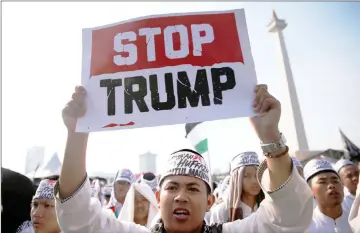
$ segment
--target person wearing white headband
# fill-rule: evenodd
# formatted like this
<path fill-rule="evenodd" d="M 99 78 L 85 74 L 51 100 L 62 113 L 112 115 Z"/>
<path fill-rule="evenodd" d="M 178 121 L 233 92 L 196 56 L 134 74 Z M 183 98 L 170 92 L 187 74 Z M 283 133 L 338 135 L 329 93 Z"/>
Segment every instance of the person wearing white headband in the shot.
<path fill-rule="evenodd" d="M 136 180 L 135 176 L 131 170 L 127 169 L 120 169 L 118 171 L 114 181 L 113 187 L 109 203 L 107 207 L 110 210 L 115 214 L 115 217 L 118 217 L 120 213 L 128 191 L 129 191 L 130 187 Z"/>
<path fill-rule="evenodd" d="M 348 220 L 349 212 L 342 207 L 342 203 L 344 194 L 343 189 L 339 175 L 334 169 L 330 162 L 324 159 L 313 159 L 306 164 L 304 168 L 304 174 L 305 178 L 312 190 L 313 194 L 317 201 L 317 205 L 313 213 L 313 219 L 307 233 L 320 233 L 329 232 L 348 233 L 352 233 Z"/>
<path fill-rule="evenodd" d="M 297 169 L 300 175 L 300 176 L 304 177 L 303 171 L 303 167 L 301 163 L 296 157 L 292 157 L 293 162 Z"/>
<path fill-rule="evenodd" d="M 157 190 L 158 183 L 157 182 L 157 178 L 153 173 L 149 172 L 142 174 L 141 178 L 140 179 L 140 183 L 146 184 L 150 186 L 150 187 L 153 191 L 154 192 L 158 191 Z"/>
<path fill-rule="evenodd" d="M 55 187 L 56 207 L 58 219 L 62 230 L 67 233 L 165 233 L 238 233 L 242 232 L 251 233 L 287 233 L 304 232 L 311 222 L 313 210 L 311 200 L 312 196 L 310 188 L 297 172 L 288 153 L 289 149 L 285 144 L 285 140 L 278 127 L 281 114 L 281 103 L 269 93 L 267 85 L 261 84 L 248 92 L 253 94 L 253 108 L 255 115 L 251 117 L 251 123 L 259 139 L 260 145 L 266 158 L 259 167 L 257 178 L 266 196 L 259 208 L 255 213 L 245 219 L 227 223 L 208 225 L 204 222 L 205 213 L 210 210 L 213 200 L 210 181 L 210 169 L 202 156 L 193 150 L 183 149 L 170 154 L 163 167 L 164 171 L 160 173 L 159 189 L 156 193 L 156 197 L 159 204 L 160 220 L 150 229 L 132 222 L 125 222 L 108 215 L 101 207 L 100 202 L 91 202 L 91 189 L 90 184 L 87 180 L 86 164 L 87 146 L 89 134 L 74 131 L 78 117 L 83 117 L 86 111 L 86 91 L 84 87 L 76 87 L 71 99 L 62 111 L 63 120 L 68 130 L 64 159 L 60 179 Z M 229 76 L 234 76 L 230 68 L 220 68 L 222 74 L 229 72 Z"/>
<path fill-rule="evenodd" d="M 129 222 L 133 222 L 140 225 L 150 228 L 153 220 L 156 216 L 158 212 L 158 204 L 154 193 L 151 189 L 149 185 L 142 183 L 133 183 L 127 195 L 123 207 L 118 218 L 120 220 Z"/>
<path fill-rule="evenodd" d="M 234 157 L 231 163 L 230 186 L 225 201 L 213 208 L 210 219 L 210 223 L 230 222 L 239 219 L 243 219 L 249 216 L 257 210 L 260 203 L 264 198 L 264 195 L 256 177 L 257 169 L 260 164 L 258 156 L 255 152 L 244 152 Z"/>
<path fill-rule="evenodd" d="M 60 233 L 61 231 L 57 219 L 55 208 L 55 204 L 54 197 L 53 193 L 55 184 L 58 178 L 59 177 L 55 176 L 50 179 L 44 179 L 40 182 L 35 194 L 31 203 L 31 212 L 30 210 L 31 217 L 31 221 L 24 222 L 18 229 L 16 233 Z"/>
<path fill-rule="evenodd" d="M 349 212 L 350 210 L 352 205 L 355 199 L 357 187 L 358 187 L 359 179 L 359 169 L 354 163 L 349 160 L 345 159 L 341 159 L 334 165 L 335 169 L 338 173 L 344 186 L 344 198 L 343 205 Z"/>

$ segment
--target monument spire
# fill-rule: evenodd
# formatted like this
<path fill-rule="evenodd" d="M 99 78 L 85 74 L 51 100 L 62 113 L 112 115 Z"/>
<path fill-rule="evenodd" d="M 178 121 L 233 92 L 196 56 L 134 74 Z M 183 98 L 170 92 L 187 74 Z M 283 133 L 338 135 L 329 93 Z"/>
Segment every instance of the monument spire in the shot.
<path fill-rule="evenodd" d="M 287 50 L 284 38 L 282 31 L 287 27 L 287 23 L 283 19 L 279 19 L 274 9 L 272 13 L 272 18 L 270 22 L 267 26 L 270 33 L 276 34 L 279 56 L 280 54 L 280 60 L 281 70 L 284 74 L 281 81 L 279 85 L 281 89 L 282 93 L 284 97 L 281 101 L 283 106 L 282 119 L 285 119 L 280 124 L 281 129 L 284 133 L 290 143 L 288 147 L 294 146 L 293 150 L 309 150 L 303 121 L 302 117 L 298 98 L 292 72 Z"/>

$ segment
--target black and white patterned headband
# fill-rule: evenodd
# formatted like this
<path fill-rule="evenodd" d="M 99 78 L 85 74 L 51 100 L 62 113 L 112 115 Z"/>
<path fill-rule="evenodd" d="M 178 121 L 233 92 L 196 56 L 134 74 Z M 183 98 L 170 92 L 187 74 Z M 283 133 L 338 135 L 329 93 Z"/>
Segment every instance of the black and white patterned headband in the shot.
<path fill-rule="evenodd" d="M 54 190 L 54 186 L 55 186 L 56 182 L 55 180 L 51 180 L 45 179 L 40 182 L 40 183 L 33 198 L 34 199 L 44 199 L 53 200 L 54 198 L 54 193 L 53 195 Z"/>

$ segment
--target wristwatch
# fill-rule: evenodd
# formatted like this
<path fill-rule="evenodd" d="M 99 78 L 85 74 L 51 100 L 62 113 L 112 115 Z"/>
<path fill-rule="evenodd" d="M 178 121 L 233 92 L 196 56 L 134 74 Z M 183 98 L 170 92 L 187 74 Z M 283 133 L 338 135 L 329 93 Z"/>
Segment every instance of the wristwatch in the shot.
<path fill-rule="evenodd" d="M 261 142 L 261 147 L 263 151 L 264 154 L 268 153 L 272 153 L 277 152 L 284 148 L 286 148 L 286 140 L 282 133 L 280 133 L 280 138 L 279 140 L 272 143 L 262 144 Z"/>

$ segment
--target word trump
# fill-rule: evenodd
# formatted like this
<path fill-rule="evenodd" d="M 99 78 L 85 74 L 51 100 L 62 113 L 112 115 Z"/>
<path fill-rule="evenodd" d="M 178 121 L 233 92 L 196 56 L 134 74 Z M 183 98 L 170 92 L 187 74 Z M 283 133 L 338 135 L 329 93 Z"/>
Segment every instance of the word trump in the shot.
<path fill-rule="evenodd" d="M 214 28 L 209 24 L 191 24 L 190 28 L 179 23 L 178 25 L 168 26 L 162 31 L 160 27 L 150 28 L 140 28 L 137 32 L 131 31 L 118 33 L 114 38 L 114 49 L 118 54 L 113 57 L 113 62 L 119 66 L 135 64 L 138 60 L 138 47 L 132 42 L 136 41 L 138 37 L 146 37 L 147 62 L 152 62 L 156 61 L 156 54 L 159 49 L 156 49 L 155 37 L 159 36 L 163 36 L 165 56 L 169 59 L 177 59 L 186 58 L 190 53 L 190 49 L 192 46 L 192 56 L 202 56 L 203 52 L 203 44 L 207 44 L 214 41 Z M 175 49 L 177 40 L 179 45 L 178 48 Z M 179 40 L 174 39 L 177 36 Z"/>
<path fill-rule="evenodd" d="M 112 116 L 116 114 L 116 103 L 117 87 L 123 86 L 124 92 L 124 110 L 125 114 L 133 114 L 133 104 L 135 102 L 140 112 L 149 112 L 149 107 L 145 101 L 145 97 L 149 95 L 151 96 L 151 106 L 155 111 L 172 110 L 176 105 L 176 98 L 177 100 L 177 108 L 182 109 L 188 107 L 187 102 L 188 101 L 191 107 L 198 107 L 201 98 L 202 106 L 211 106 L 210 95 L 210 87 L 209 82 L 212 82 L 213 94 L 214 92 L 213 104 L 218 105 L 223 105 L 223 91 L 230 90 L 234 88 L 236 84 L 234 70 L 229 67 L 224 67 L 222 68 L 210 68 L 211 77 L 208 77 L 206 69 L 199 69 L 196 73 L 196 77 L 188 77 L 187 71 L 181 71 L 177 72 L 177 77 L 174 77 L 173 73 L 165 73 L 164 82 L 165 80 L 165 89 L 167 100 L 165 101 L 160 101 L 158 86 L 158 75 L 152 73 L 147 79 L 143 76 L 128 77 L 122 78 L 104 79 L 100 81 L 100 87 L 106 88 L 107 94 L 107 115 Z M 195 84 L 192 89 L 189 79 L 195 79 Z M 176 79 L 176 88 L 174 91 L 174 79 Z M 223 77 L 226 77 L 226 81 L 222 82 Z M 147 92 L 149 85 L 150 93 Z M 134 86 L 138 87 L 136 92 Z"/>

